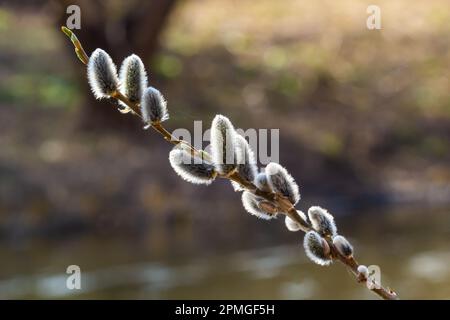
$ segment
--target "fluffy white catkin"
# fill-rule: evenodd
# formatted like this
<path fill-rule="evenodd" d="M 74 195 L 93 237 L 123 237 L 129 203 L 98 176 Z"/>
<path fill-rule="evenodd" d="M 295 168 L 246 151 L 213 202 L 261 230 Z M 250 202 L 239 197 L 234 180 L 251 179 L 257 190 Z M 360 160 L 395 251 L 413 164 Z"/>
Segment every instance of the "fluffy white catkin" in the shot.
<path fill-rule="evenodd" d="M 144 91 L 147 86 L 147 77 L 144 65 L 142 61 L 139 56 L 133 54 L 124 59 L 122 63 L 119 74 L 120 84 L 120 89 L 121 93 L 127 97 L 131 103 L 136 103 L 140 102 L 142 95 Z"/>
<path fill-rule="evenodd" d="M 231 121 L 227 117 L 220 115 L 216 115 L 212 122 L 211 129 L 211 148 L 212 158 L 218 172 L 222 174 L 230 174 L 236 167 L 237 162 L 236 133 Z"/>
<path fill-rule="evenodd" d="M 353 248 L 349 241 L 344 237 L 340 235 L 336 235 L 338 236 L 333 237 L 333 245 L 335 246 L 339 253 L 346 257 L 351 257 L 353 254 Z"/>
<path fill-rule="evenodd" d="M 303 228 L 301 224 L 300 224 L 296 221 L 292 219 L 288 216 L 286 216 L 285 219 L 285 224 L 288 230 L 294 232 L 301 230 Z M 297 211 L 297 212 L 301 218 L 305 221 L 307 221 L 305 214 L 302 211 L 298 210 Z"/>
<path fill-rule="evenodd" d="M 94 96 L 98 99 L 110 97 L 114 92 L 118 90 L 119 86 L 119 80 L 117 74 L 117 70 L 115 65 L 111 58 L 104 50 L 100 49 L 96 49 L 91 55 L 88 62 L 87 69 L 87 74 L 89 83 Z"/>
<path fill-rule="evenodd" d="M 203 159 L 195 158 L 186 150 L 178 147 L 176 147 L 169 153 L 169 160 L 171 165 L 174 170 L 179 176 L 185 180 L 194 184 L 203 184 L 207 185 L 213 182 L 216 176 L 215 169 L 213 164 Z"/>
<path fill-rule="evenodd" d="M 267 178 L 268 183 L 271 189 L 276 192 L 288 198 L 293 205 L 297 204 L 300 199 L 300 195 L 298 186 L 291 175 L 287 171 L 286 169 L 277 163 L 271 162 L 266 166 L 265 171 Z"/>
<path fill-rule="evenodd" d="M 308 258 L 317 264 L 324 266 L 328 265 L 333 261 L 330 257 L 330 249 L 325 239 L 322 238 L 317 232 L 313 231 L 309 231 L 305 236 L 303 245 Z"/>
<path fill-rule="evenodd" d="M 145 123 L 157 123 L 162 122 L 169 119 L 169 113 L 168 115 L 167 105 L 166 101 L 160 91 L 152 87 L 148 87 L 148 88 L 144 90 L 141 101 L 141 111 L 142 117 Z"/>
<path fill-rule="evenodd" d="M 267 176 L 264 171 L 257 174 L 257 175 L 255 178 L 254 183 L 257 188 L 261 190 L 266 192 L 270 192 L 272 191 L 268 183 Z"/>
<path fill-rule="evenodd" d="M 267 212 L 263 211 L 259 205 L 260 202 L 265 201 L 264 199 L 255 195 L 250 192 L 246 191 L 245 190 L 242 194 L 242 202 L 245 209 L 251 214 L 257 217 L 262 219 L 269 220 L 275 217 L 277 215 L 275 214 L 271 214 Z"/>
<path fill-rule="evenodd" d="M 314 229 L 323 236 L 335 236 L 337 232 L 337 228 L 333 216 L 324 209 L 318 206 L 314 206 L 309 208 L 308 212 L 308 216 Z"/>
<path fill-rule="evenodd" d="M 253 152 L 249 144 L 243 136 L 236 134 L 237 152 L 237 168 L 239 175 L 243 178 L 248 182 L 253 182 L 257 174 L 258 170 L 255 157 Z"/>

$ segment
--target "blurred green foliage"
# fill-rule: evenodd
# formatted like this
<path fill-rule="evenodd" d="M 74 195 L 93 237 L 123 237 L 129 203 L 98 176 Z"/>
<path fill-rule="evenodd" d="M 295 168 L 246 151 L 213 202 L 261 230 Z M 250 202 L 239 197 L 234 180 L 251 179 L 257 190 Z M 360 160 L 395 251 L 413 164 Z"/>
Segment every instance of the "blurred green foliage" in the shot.
<path fill-rule="evenodd" d="M 68 108 L 77 106 L 80 100 L 76 86 L 74 86 L 74 82 L 58 76 L 57 75 L 21 73 L 9 76 L 0 87 L 0 98 L 3 102 L 17 105 L 23 107 L 43 108 L 52 107 L 61 107 Z"/>
<path fill-rule="evenodd" d="M 167 54 L 161 54 L 156 55 L 151 64 L 151 68 L 156 74 L 165 78 L 170 79 L 178 77 L 182 71 L 183 67 L 182 63 L 180 59 L 173 55 Z"/>
<path fill-rule="evenodd" d="M 15 12 L 0 8 L 0 58 L 5 62 L 0 65 L 0 103 L 5 103 L 23 107 L 39 108 L 56 107 L 70 108 L 79 105 L 81 98 L 76 83 L 67 68 L 68 64 L 65 55 L 60 53 L 61 49 L 58 44 L 57 36 L 42 16 L 27 12 L 22 16 L 17 16 Z"/>

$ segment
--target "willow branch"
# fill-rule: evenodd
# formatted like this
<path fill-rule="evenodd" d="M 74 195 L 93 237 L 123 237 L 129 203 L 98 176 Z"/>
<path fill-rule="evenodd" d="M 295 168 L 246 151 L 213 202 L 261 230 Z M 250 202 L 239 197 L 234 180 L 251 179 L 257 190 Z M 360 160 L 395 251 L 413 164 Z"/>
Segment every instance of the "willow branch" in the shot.
<path fill-rule="evenodd" d="M 264 191 L 259 189 L 252 183 L 245 180 L 235 171 L 229 175 L 216 174 L 218 177 L 230 180 L 237 183 L 246 190 L 275 204 L 279 212 L 289 217 L 300 225 L 302 231 L 307 232 L 313 230 L 312 226 L 300 216 L 295 208 L 287 198 L 277 193 Z M 333 243 L 331 238 L 327 238 L 327 242 L 330 248 L 331 259 L 339 261 L 344 264 L 347 268 L 355 277 L 358 282 L 366 284 L 368 280 L 372 282 L 369 289 L 382 298 L 388 300 L 397 300 L 399 296 L 393 291 L 384 287 L 360 274 L 358 270 L 359 265 L 353 256 L 349 257 L 341 255 Z M 186 141 L 178 139 L 171 134 L 160 122 L 146 124 L 160 134 L 165 140 L 174 145 L 184 144 L 189 148 L 192 154 L 210 160 L 211 156 L 203 150 L 198 150 Z M 71 30 L 63 26 L 61 30 L 69 37 L 73 44 L 77 56 L 82 63 L 88 65 L 89 57 L 84 50 L 79 40 Z M 128 98 L 118 91 L 116 91 L 110 96 L 125 104 L 129 109 L 130 113 L 138 117 L 142 120 L 139 103 L 130 102 Z"/>

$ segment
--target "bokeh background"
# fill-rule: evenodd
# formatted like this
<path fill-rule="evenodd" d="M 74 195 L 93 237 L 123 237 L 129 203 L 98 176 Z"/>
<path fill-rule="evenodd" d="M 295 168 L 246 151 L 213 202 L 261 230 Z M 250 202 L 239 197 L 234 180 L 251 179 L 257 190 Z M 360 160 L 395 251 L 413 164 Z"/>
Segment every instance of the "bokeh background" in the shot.
<path fill-rule="evenodd" d="M 450 43 L 450 8 L 447 0 L 309 1 L 236 1 L 153 0 L 142 1 L 2 1 L 0 8 L 0 298 L 155 298 L 348 299 L 376 299 L 339 264 L 324 268 L 308 262 L 301 247 L 302 235 L 285 231 L 283 218 L 270 222 L 255 219 L 242 209 L 239 196 L 226 181 L 219 181 L 208 187 L 191 185 L 179 179 L 166 161 L 170 147 L 153 132 L 142 130 L 142 125 L 136 118 L 119 114 L 110 104 L 94 101 L 85 78 L 85 68 L 74 55 L 72 45 L 58 28 L 67 20 L 66 8 L 70 3 L 81 5 L 81 30 L 76 32 L 88 53 L 97 47 L 105 48 L 118 62 L 134 51 L 143 57 L 151 84 L 159 88 L 168 99 L 171 116 L 168 129 L 192 128 L 194 120 L 203 120 L 205 128 L 217 112 L 229 116 L 238 128 L 280 128 L 280 160 L 300 183 L 302 195 L 300 210 L 316 204 L 329 209 L 336 217 L 340 231 L 354 243 L 358 261 L 381 266 L 383 283 L 395 289 L 402 298 L 450 299 L 450 96 L 449 91 Z M 82 290 L 66 290 L 66 267 L 75 263 L 82 269 Z M 376 3 L 381 8 L 382 30 L 366 29 L 367 5 Z"/>

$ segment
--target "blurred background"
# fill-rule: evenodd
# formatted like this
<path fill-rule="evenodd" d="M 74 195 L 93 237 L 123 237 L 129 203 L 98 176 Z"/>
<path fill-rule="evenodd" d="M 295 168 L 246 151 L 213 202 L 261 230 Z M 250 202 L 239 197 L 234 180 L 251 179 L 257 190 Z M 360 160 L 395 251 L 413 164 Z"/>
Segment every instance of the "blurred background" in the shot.
<path fill-rule="evenodd" d="M 237 128 L 280 128 L 280 161 L 300 183 L 302 199 L 298 207 L 304 211 L 313 204 L 328 208 L 336 217 L 340 231 L 354 243 L 358 261 L 381 266 L 382 282 L 396 290 L 401 298 L 450 299 L 450 96 L 449 91 L 450 43 L 450 10 L 448 0 L 396 1 L 380 0 L 382 30 L 367 30 L 367 8 L 373 1 L 326 0 L 308 1 L 218 1 L 153 0 L 147 1 L 1 1 L 0 12 L 0 298 L 100 298 L 149 299 L 163 298 L 217 299 L 376 299 L 339 264 L 326 268 L 309 263 L 301 246 L 303 235 L 286 231 L 283 218 L 269 222 L 256 219 L 242 209 L 239 196 L 226 181 L 219 181 L 208 187 L 192 185 L 178 178 L 166 160 L 171 147 L 153 132 L 142 130 L 142 123 L 134 117 L 121 115 L 109 104 L 93 100 L 85 78 L 85 67 L 77 60 L 71 43 L 59 30 L 67 21 L 66 6 L 77 3 L 81 9 L 81 30 L 75 31 L 89 55 L 97 46 L 109 51 L 118 65 L 130 52 L 140 54 L 148 70 L 150 84 L 159 88 L 168 99 L 171 118 L 166 127 L 192 129 L 194 120 L 203 120 L 205 130 L 216 113 L 228 115 Z M 66 267 L 79 264 L 82 272 L 82 290 L 66 289 Z"/>

